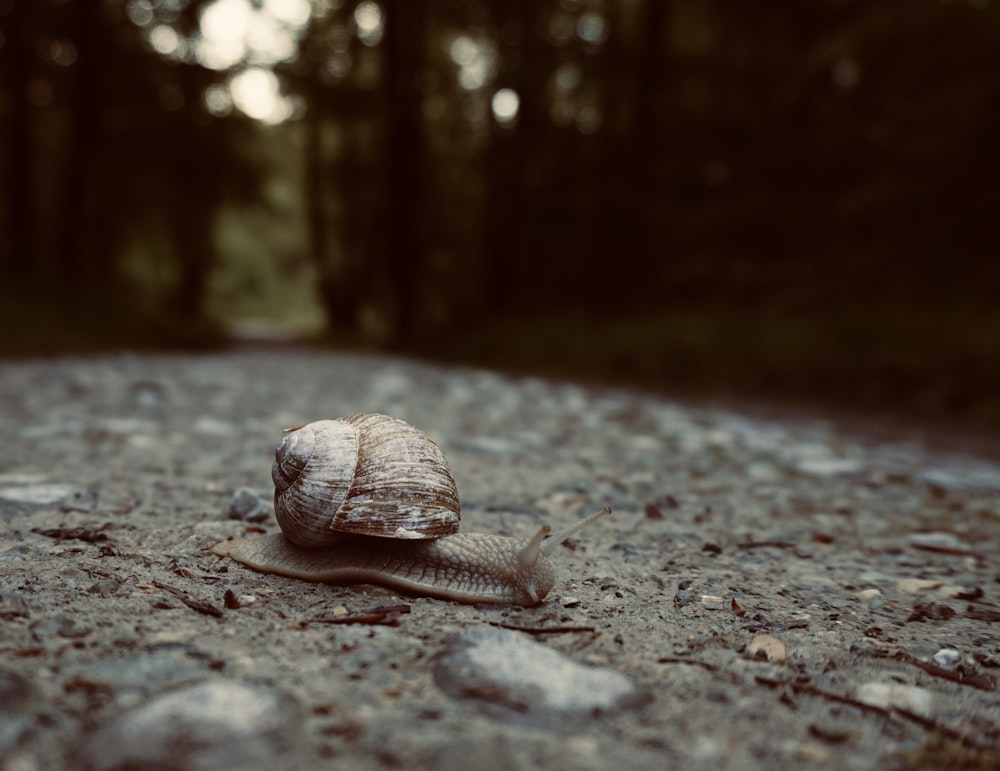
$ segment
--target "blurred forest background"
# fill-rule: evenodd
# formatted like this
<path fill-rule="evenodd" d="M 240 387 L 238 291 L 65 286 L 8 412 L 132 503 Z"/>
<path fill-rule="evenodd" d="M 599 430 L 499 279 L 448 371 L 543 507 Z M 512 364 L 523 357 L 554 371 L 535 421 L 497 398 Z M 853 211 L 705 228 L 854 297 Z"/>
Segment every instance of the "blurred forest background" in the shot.
<path fill-rule="evenodd" d="M 643 386 L 677 394 L 740 395 L 953 422 L 1000 431 L 1000 4 L 984 0 L 800 0 L 786 3 L 709 0 L 0 0 L 0 353 L 9 356 L 113 348 L 204 347 L 223 343 L 234 329 L 279 330 L 339 345 L 388 349 L 434 358 Z"/>

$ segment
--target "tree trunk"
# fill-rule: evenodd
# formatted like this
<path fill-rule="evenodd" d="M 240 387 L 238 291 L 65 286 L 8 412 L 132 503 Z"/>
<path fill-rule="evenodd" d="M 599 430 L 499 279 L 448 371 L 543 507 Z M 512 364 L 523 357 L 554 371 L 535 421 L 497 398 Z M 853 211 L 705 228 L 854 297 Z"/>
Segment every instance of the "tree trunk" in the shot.
<path fill-rule="evenodd" d="M 424 249 L 421 227 L 422 168 L 424 155 L 421 82 L 426 29 L 425 0 L 388 0 L 384 3 L 386 67 L 384 78 L 387 113 L 387 146 L 386 195 L 387 257 L 388 283 L 394 305 L 393 333 L 396 343 L 405 343 L 415 335 L 419 317 L 420 282 L 423 267 Z"/>
<path fill-rule="evenodd" d="M 88 273 L 92 256 L 89 252 L 90 218 L 95 206 L 94 171 L 99 162 L 100 138 L 100 121 L 103 103 L 104 46 L 101 39 L 100 0 L 74 0 L 74 30 L 78 53 L 70 104 L 72 125 L 66 160 L 66 183 L 63 189 L 57 242 L 58 285 L 67 290 L 75 290 L 83 280 L 95 280 Z"/>
<path fill-rule="evenodd" d="M 6 235 L 7 241 L 6 258 L 0 266 L 0 271 L 18 284 L 36 277 L 39 272 L 37 261 L 39 255 L 36 246 L 36 204 L 32 170 L 34 157 L 31 125 L 31 110 L 27 94 L 33 59 L 27 28 L 27 12 L 28 0 L 15 0 L 8 17 L 9 41 L 3 52 L 8 76 L 8 90 L 11 100 L 10 108 L 9 141 L 5 162 L 7 192 Z"/>
<path fill-rule="evenodd" d="M 609 61 L 612 72 L 622 73 L 621 80 L 605 82 L 602 103 L 603 120 L 596 164 L 591 165 L 588 188 L 594 191 L 594 216 L 588 218 L 594 231 L 589 241 L 595 251 L 589 255 L 588 281 L 582 289 L 591 308 L 608 313 L 621 312 L 618 302 L 603 302 L 607 298 L 629 298 L 637 302 L 649 301 L 649 277 L 669 250 L 669 245 L 656 242 L 649 212 L 657 210 L 656 199 L 661 196 L 656 159 L 662 157 L 668 144 L 663 139 L 665 92 L 664 76 L 671 54 L 665 42 L 673 3 L 668 0 L 647 0 L 642 5 L 628 9 L 629 15 L 618 5 L 610 19 L 611 31 L 604 55 Z"/>
<path fill-rule="evenodd" d="M 343 235 L 337 244 L 331 243 L 329 218 L 327 214 L 327 183 L 333 162 L 324 155 L 323 139 L 326 129 L 327 95 L 321 85 L 310 84 L 310 109 L 304 121 L 305 138 L 303 159 L 308 248 L 316 276 L 318 298 L 325 317 L 328 329 L 338 332 L 352 334 L 357 331 L 362 292 L 355 279 L 358 271 L 351 271 L 343 259 L 336 259 L 335 249 L 344 257 Z M 357 255 L 350 255 L 351 265 Z"/>
<path fill-rule="evenodd" d="M 530 246 L 524 235 L 531 229 L 529 221 L 534 209 L 535 191 L 526 182 L 533 159 L 531 155 L 532 147 L 543 143 L 547 127 L 545 90 L 547 43 L 541 31 L 541 16 L 546 8 L 535 0 L 520 0 L 512 6 L 512 17 L 506 22 L 520 27 L 523 36 L 519 52 L 522 58 L 510 85 L 518 95 L 519 105 L 516 125 L 511 129 L 495 131 L 487 155 L 488 190 L 483 232 L 485 236 L 484 305 L 488 315 L 503 315 L 513 311 L 519 300 L 524 301 L 524 294 L 517 291 L 523 265 L 531 263 Z"/>

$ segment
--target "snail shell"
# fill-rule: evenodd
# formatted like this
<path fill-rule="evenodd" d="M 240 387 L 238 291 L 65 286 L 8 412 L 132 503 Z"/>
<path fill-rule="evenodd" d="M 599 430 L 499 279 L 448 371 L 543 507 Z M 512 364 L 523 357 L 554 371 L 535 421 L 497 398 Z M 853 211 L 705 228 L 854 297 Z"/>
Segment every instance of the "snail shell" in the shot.
<path fill-rule="evenodd" d="M 311 547 L 334 543 L 339 532 L 402 539 L 428 539 L 459 531 L 460 507 L 456 484 L 440 449 L 427 434 L 402 420 L 379 414 L 359 414 L 342 419 L 316 421 L 289 431 L 277 449 L 273 469 L 275 515 L 284 535 L 296 545 Z"/>
<path fill-rule="evenodd" d="M 283 533 L 226 540 L 211 550 L 259 571 L 306 580 L 335 583 L 376 583 L 415 593 L 463 602 L 538 604 L 554 586 L 554 573 L 547 555 L 558 545 L 594 520 L 612 513 L 608 507 L 553 535 L 545 525 L 530 539 L 458 531 L 460 508 L 456 485 L 438 446 L 423 432 L 401 420 L 378 414 L 360 414 L 336 420 L 322 420 L 289 430 L 276 451 L 272 474 L 275 485 L 275 514 Z"/>

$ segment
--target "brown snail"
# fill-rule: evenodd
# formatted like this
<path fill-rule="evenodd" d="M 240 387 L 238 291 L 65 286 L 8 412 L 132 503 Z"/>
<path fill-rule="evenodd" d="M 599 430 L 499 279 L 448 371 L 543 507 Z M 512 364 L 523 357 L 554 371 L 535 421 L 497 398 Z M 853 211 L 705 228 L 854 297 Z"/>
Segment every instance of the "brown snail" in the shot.
<path fill-rule="evenodd" d="M 289 430 L 277 449 L 272 474 L 275 485 L 275 512 L 282 534 L 231 539 L 212 547 L 216 555 L 227 556 L 258 571 L 328 583 L 375 583 L 414 593 L 463 602 L 538 604 L 554 585 L 554 574 L 546 553 L 591 522 L 612 512 L 609 507 L 553 535 L 545 525 L 530 539 L 459 532 L 460 508 L 456 485 L 441 450 L 424 432 L 401 420 L 378 414 L 360 414 L 336 420 L 322 420 Z"/>

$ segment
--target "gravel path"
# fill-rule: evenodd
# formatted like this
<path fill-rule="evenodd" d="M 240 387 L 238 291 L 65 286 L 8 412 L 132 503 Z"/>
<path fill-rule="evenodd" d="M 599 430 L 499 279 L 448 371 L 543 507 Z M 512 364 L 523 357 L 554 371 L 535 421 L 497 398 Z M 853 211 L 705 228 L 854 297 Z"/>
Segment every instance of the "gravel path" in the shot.
<path fill-rule="evenodd" d="M 916 441 L 865 441 L 820 421 L 765 421 L 718 409 L 692 408 L 643 396 L 396 360 L 309 352 L 241 351 L 211 356 L 119 356 L 0 364 L 0 769 L 80 769 L 460 768 L 865 768 L 1000 767 L 1000 467 L 982 458 L 931 451 Z M 529 537 L 543 524 L 561 527 L 608 504 L 615 511 L 555 552 L 556 586 L 541 605 L 530 608 L 463 605 L 366 586 L 329 586 L 258 574 L 207 551 L 228 536 L 275 530 L 269 514 L 271 455 L 284 427 L 356 412 L 382 412 L 411 421 L 436 439 L 451 463 L 463 504 L 463 529 Z M 234 497 L 244 519 L 230 518 Z"/>

